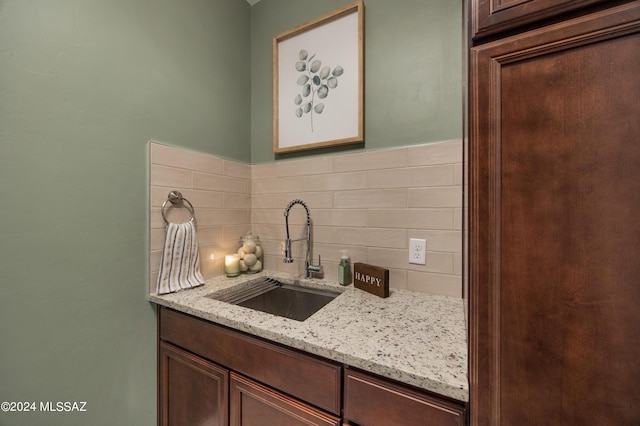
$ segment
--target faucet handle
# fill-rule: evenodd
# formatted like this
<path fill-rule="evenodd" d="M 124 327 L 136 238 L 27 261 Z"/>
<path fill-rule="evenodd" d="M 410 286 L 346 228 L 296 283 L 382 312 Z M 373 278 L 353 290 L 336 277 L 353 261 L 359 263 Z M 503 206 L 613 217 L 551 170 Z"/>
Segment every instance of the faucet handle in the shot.
<path fill-rule="evenodd" d="M 319 254 L 319 261 L 318 265 L 314 265 L 311 263 L 308 265 L 307 270 L 310 274 L 312 272 L 315 273 L 323 273 L 323 268 L 321 262 L 321 258 Z"/>

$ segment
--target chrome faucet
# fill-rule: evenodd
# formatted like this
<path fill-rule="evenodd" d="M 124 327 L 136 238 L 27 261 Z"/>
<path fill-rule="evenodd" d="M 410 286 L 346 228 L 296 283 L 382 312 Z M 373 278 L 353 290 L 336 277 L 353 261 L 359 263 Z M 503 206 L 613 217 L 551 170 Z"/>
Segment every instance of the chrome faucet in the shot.
<path fill-rule="evenodd" d="M 311 278 L 314 273 L 321 273 L 323 272 L 320 255 L 318 265 L 313 265 L 311 261 L 311 246 L 312 242 L 311 235 L 311 221 L 309 208 L 303 200 L 299 199 L 294 199 L 289 203 L 284 212 L 286 227 L 285 254 L 284 263 L 293 263 L 294 260 L 291 254 L 291 241 L 300 241 L 304 239 L 292 240 L 290 239 L 288 219 L 290 209 L 295 205 L 299 204 L 304 207 L 307 216 L 306 231 L 306 237 L 307 247 L 305 265 L 305 278 Z"/>

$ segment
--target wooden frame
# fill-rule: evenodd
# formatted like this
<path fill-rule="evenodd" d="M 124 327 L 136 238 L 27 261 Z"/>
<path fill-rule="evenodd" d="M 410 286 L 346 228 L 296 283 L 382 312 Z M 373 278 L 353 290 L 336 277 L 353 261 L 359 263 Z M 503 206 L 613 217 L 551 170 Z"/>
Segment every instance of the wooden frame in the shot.
<path fill-rule="evenodd" d="M 363 131 L 364 56 L 363 49 L 364 3 L 359 0 L 273 37 L 273 149 L 275 154 L 362 142 L 364 138 Z"/>

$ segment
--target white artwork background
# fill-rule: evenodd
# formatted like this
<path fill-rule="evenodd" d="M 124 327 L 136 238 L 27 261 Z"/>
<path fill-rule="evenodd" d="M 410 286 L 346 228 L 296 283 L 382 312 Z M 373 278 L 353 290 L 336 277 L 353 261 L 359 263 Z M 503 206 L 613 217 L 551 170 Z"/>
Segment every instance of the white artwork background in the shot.
<path fill-rule="evenodd" d="M 279 70 L 278 87 L 278 146 L 282 148 L 355 137 L 359 135 L 359 62 L 358 39 L 358 13 L 353 13 L 321 26 L 278 43 L 278 66 Z M 334 89 L 330 89 L 328 96 L 320 100 L 316 97 L 315 104 L 322 102 L 326 106 L 320 115 L 313 110 L 313 133 L 311 129 L 310 112 L 299 118 L 294 114 L 298 106 L 294 102 L 295 97 L 302 92 L 302 86 L 297 85 L 297 79 L 302 73 L 296 70 L 295 65 L 299 60 L 299 50 L 306 50 L 310 56 L 315 55 L 314 60 L 322 61 L 322 67 L 328 66 L 333 70 L 338 64 L 344 68 L 344 74 L 338 77 L 338 86 Z"/>

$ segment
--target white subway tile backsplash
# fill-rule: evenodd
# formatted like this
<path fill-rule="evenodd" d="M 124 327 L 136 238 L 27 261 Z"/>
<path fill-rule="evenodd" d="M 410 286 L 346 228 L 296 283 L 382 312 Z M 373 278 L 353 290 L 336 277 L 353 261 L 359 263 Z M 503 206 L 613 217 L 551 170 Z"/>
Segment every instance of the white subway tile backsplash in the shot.
<path fill-rule="evenodd" d="M 435 187 L 421 188 L 410 188 L 408 191 L 408 208 L 426 208 L 449 207 L 454 208 L 462 206 L 462 195 L 460 186 L 455 186 L 450 186 Z"/>
<path fill-rule="evenodd" d="M 416 291 L 420 291 L 448 296 L 462 298 L 461 276 L 457 275 L 438 274 L 426 272 L 412 271 L 408 271 L 407 278 L 407 289 Z"/>
<path fill-rule="evenodd" d="M 152 147 L 150 153 L 151 164 L 162 165 L 188 170 L 222 174 L 223 168 L 223 160 L 217 157 L 204 155 L 200 153 L 156 143 L 151 143 Z"/>
<path fill-rule="evenodd" d="M 367 175 L 367 188 L 411 188 L 436 186 L 453 185 L 455 169 L 454 165 L 439 165 L 435 166 L 415 167 L 408 168 L 370 171 Z"/>
<path fill-rule="evenodd" d="M 268 224 L 273 224 L 278 216 L 276 209 L 263 209 L 251 208 L 251 222 L 253 225 Z"/>
<path fill-rule="evenodd" d="M 165 226 L 164 222 L 162 218 L 160 208 L 151 208 L 150 213 L 150 228 L 152 229 L 156 228 L 164 230 Z"/>
<path fill-rule="evenodd" d="M 455 175 L 454 173 L 455 179 L 455 185 L 462 185 L 463 183 L 463 171 L 464 173 L 463 165 L 460 163 L 456 163 L 455 166 Z"/>
<path fill-rule="evenodd" d="M 237 209 L 239 208 L 244 209 L 251 209 L 251 197 L 249 194 L 227 193 L 223 193 L 223 204 L 224 208 L 233 209 Z"/>
<path fill-rule="evenodd" d="M 199 244 L 210 244 L 217 243 L 223 241 L 222 232 L 222 226 L 203 226 L 198 224 L 196 233 Z"/>
<path fill-rule="evenodd" d="M 375 247 L 398 248 L 402 249 L 407 248 L 408 238 L 407 230 L 403 229 L 362 228 L 357 228 L 351 227 L 347 228 L 341 227 L 318 227 L 315 235 L 318 242 L 369 247 Z"/>
<path fill-rule="evenodd" d="M 212 191 L 232 192 L 234 193 L 249 194 L 248 179 L 237 178 L 218 175 L 209 173 L 193 172 L 193 188 L 198 189 Z"/>
<path fill-rule="evenodd" d="M 301 176 L 310 175 L 327 174 L 332 172 L 332 163 L 330 157 L 319 157 L 311 159 L 305 159 L 289 161 L 283 161 L 278 163 L 277 172 L 277 176 L 282 177 Z"/>
<path fill-rule="evenodd" d="M 463 209 L 461 208 L 458 208 L 454 209 L 454 229 L 459 230 L 461 231 L 463 226 Z"/>
<path fill-rule="evenodd" d="M 284 234 L 284 225 L 263 224 L 254 222 L 251 223 L 252 229 L 253 234 L 258 235 L 263 242 L 271 240 L 274 241 L 281 239 Z"/>
<path fill-rule="evenodd" d="M 165 202 L 170 191 L 177 190 L 192 204 L 195 210 L 195 220 L 201 260 L 201 273 L 207 278 L 223 274 L 223 256 L 237 249 L 239 236 L 247 232 L 250 228 L 251 197 L 250 192 L 251 169 L 249 165 L 226 160 L 210 155 L 189 151 L 151 142 L 149 146 L 150 170 L 150 292 L 154 291 L 161 259 L 165 230 L 160 207 Z M 173 222 L 183 222 L 190 219 L 191 215 L 187 208 L 168 204 L 165 210 L 168 219 Z"/>
<path fill-rule="evenodd" d="M 462 273 L 463 265 L 463 258 L 462 253 L 454 253 L 454 274 L 459 275 L 463 274 Z"/>
<path fill-rule="evenodd" d="M 234 161 L 224 160 L 223 165 L 223 170 L 222 174 L 226 176 L 232 177 L 236 177 L 248 180 L 252 179 L 251 178 L 251 166 L 247 164 L 235 162 Z M 208 170 L 202 170 L 210 173 L 215 173 L 214 171 Z"/>
<path fill-rule="evenodd" d="M 154 186 L 174 187 L 187 188 L 191 187 L 191 173 L 189 170 L 152 164 L 150 170 L 150 178 Z"/>
<path fill-rule="evenodd" d="M 439 209 L 372 209 L 367 211 L 367 222 L 369 227 L 393 228 L 422 229 L 449 230 L 454 229 L 454 214 L 453 209 L 448 209 L 443 208 Z"/>
<path fill-rule="evenodd" d="M 252 194 L 273 194 L 280 193 L 303 192 L 304 189 L 303 180 L 296 177 L 291 177 L 287 178 L 269 178 L 261 180 L 257 180 L 254 178 L 252 182 Z"/>
<path fill-rule="evenodd" d="M 282 161 L 267 164 L 249 165 L 191 152 L 183 153 L 179 149 L 150 143 L 151 157 L 150 219 L 151 279 L 154 288 L 164 231 L 164 226 L 159 209 L 169 189 L 179 189 L 195 206 L 201 252 L 201 268 L 206 277 L 223 274 L 223 255 L 238 250 L 240 237 L 250 230 L 260 237 L 265 252 L 264 265 L 266 269 L 303 275 L 305 244 L 300 241 L 293 244 L 294 264 L 283 264 L 283 242 L 286 237 L 284 211 L 290 200 L 301 198 L 309 205 L 313 226 L 313 247 L 314 263 L 321 254 L 326 278 L 336 279 L 340 251 L 347 249 L 352 262 L 362 262 L 389 268 L 391 288 L 403 288 L 458 297 L 462 297 L 462 165 L 462 141 L 445 142 L 374 151 Z M 408 238 L 423 238 L 427 240 L 427 265 L 408 264 Z M 303 238 L 306 230 L 306 215 L 302 206 L 293 206 L 289 218 L 291 238 Z"/>
<path fill-rule="evenodd" d="M 324 209 L 333 207 L 333 192 L 327 191 L 329 192 L 315 192 L 307 193 L 305 192 L 292 194 L 288 196 L 285 194 L 281 194 L 275 199 L 279 201 L 275 208 L 284 210 L 284 209 L 293 198 L 302 198 L 310 209 Z M 304 209 L 300 206 L 292 208 L 292 211 L 304 211 Z"/>
<path fill-rule="evenodd" d="M 462 140 L 451 141 L 413 146 L 408 147 L 408 166 L 430 165 L 439 164 L 449 164 L 462 163 Z"/>
<path fill-rule="evenodd" d="M 306 192 L 317 191 L 326 191 L 347 190 L 362 189 L 366 188 L 366 180 L 367 176 L 365 172 L 357 172 L 353 173 L 342 173 L 308 176 L 304 177 L 304 189 Z"/>
<path fill-rule="evenodd" d="M 367 220 L 366 209 L 321 209 L 319 210 L 314 210 L 314 224 L 323 225 L 330 225 L 338 227 L 367 227 Z"/>
<path fill-rule="evenodd" d="M 199 226 L 226 225 L 233 225 L 248 224 L 250 220 L 250 214 L 248 209 L 202 209 L 197 212 L 197 222 Z"/>
<path fill-rule="evenodd" d="M 231 251 L 234 252 L 240 247 L 240 238 L 248 232 L 252 230 L 251 224 L 247 223 L 235 225 L 233 224 L 227 224 L 222 227 L 222 241 L 235 243 L 235 248 Z"/>
<path fill-rule="evenodd" d="M 395 208 L 401 209 L 407 206 L 407 189 L 373 189 L 370 190 L 335 191 L 334 195 L 334 207 L 337 208 Z"/>
<path fill-rule="evenodd" d="M 164 229 L 150 229 L 150 242 L 149 244 L 150 250 L 162 250 L 164 244 L 165 234 Z"/>
<path fill-rule="evenodd" d="M 224 193 L 216 191 L 208 191 L 198 190 L 182 189 L 181 192 L 184 197 L 191 202 L 195 209 L 195 205 L 199 208 L 223 208 L 224 204 Z M 166 200 L 166 194 L 163 194 L 165 198 Z"/>
<path fill-rule="evenodd" d="M 391 168 L 407 167 L 407 148 L 393 149 L 341 155 L 333 157 L 333 172 L 366 171 L 373 171 Z"/>
<path fill-rule="evenodd" d="M 279 163 L 269 163 L 265 164 L 259 164 L 251 166 L 251 180 L 262 179 L 275 178 L 279 176 L 278 171 Z"/>

